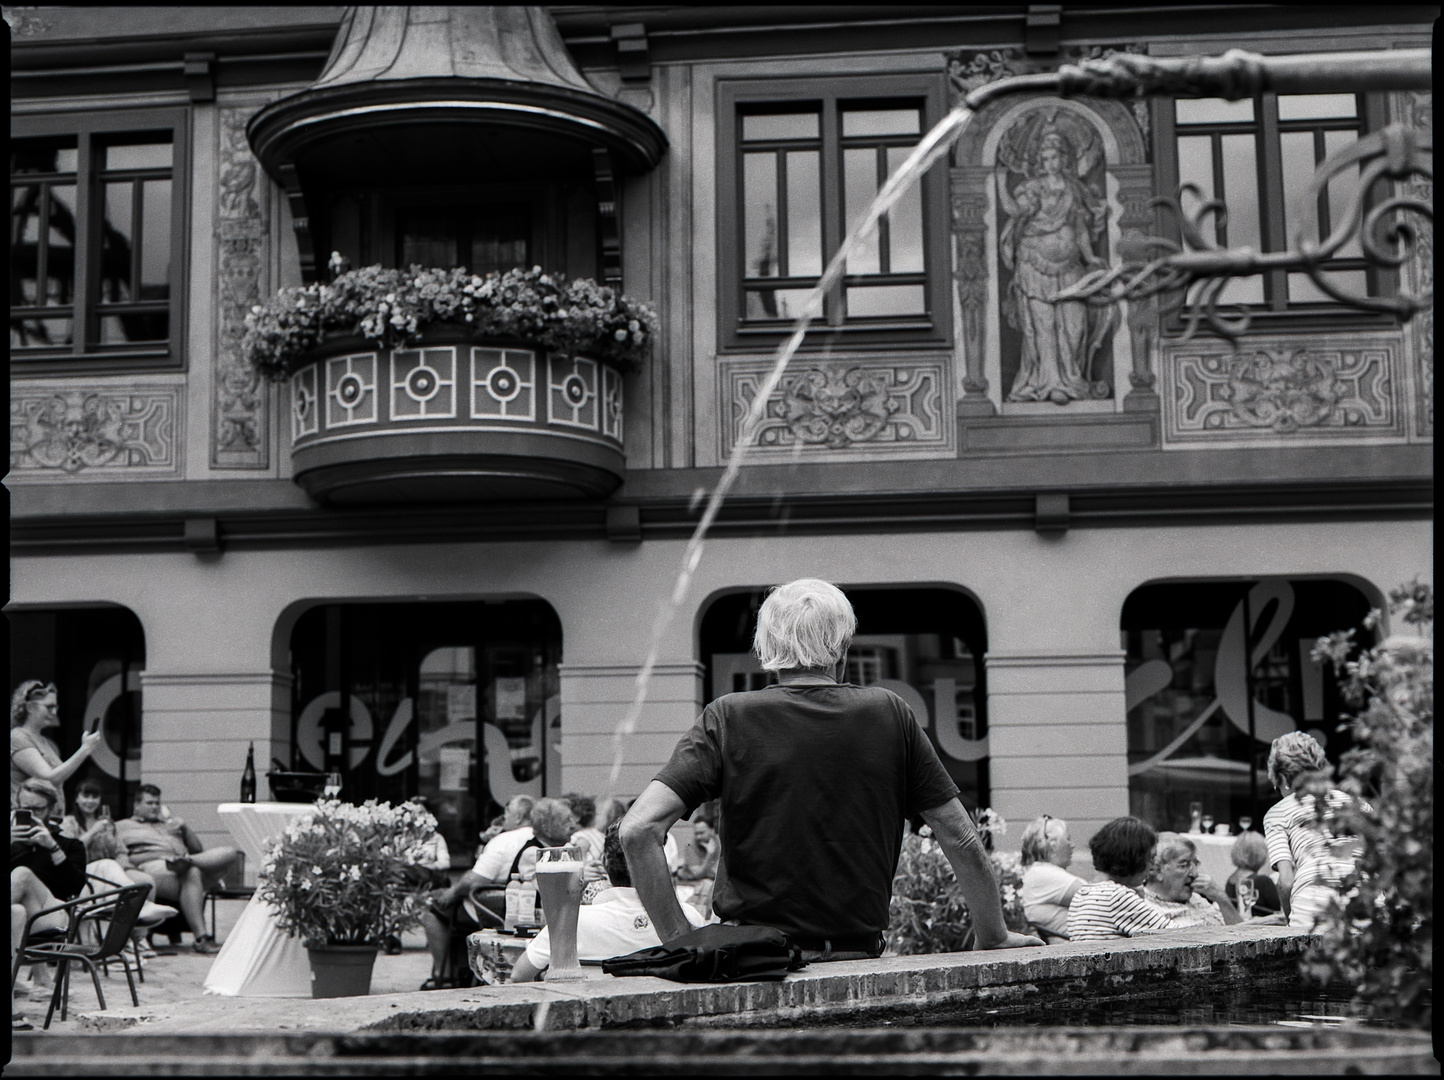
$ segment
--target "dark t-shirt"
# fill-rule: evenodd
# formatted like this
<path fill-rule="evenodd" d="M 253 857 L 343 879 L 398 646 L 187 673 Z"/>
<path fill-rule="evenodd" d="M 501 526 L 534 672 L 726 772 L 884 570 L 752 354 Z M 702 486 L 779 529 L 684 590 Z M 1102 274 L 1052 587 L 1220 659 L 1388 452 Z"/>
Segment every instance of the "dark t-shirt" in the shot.
<path fill-rule="evenodd" d="M 53 896 L 62 901 L 73 899 L 84 888 L 86 881 L 86 863 L 84 846 L 80 841 L 62 836 L 52 826 L 50 830 L 66 858 L 57 865 L 53 860 L 50 852 L 36 845 L 12 842 L 10 863 L 12 872 L 19 866 L 25 866 L 32 870 Z"/>
<path fill-rule="evenodd" d="M 724 696 L 709 705 L 656 778 L 677 793 L 690 811 L 703 802 L 720 797 L 721 856 L 713 908 L 722 919 L 773 927 L 808 938 L 834 938 L 886 931 L 889 921 L 889 904 L 906 817 L 945 804 L 959 792 L 906 703 L 883 688 L 828 684 L 778 686 Z"/>

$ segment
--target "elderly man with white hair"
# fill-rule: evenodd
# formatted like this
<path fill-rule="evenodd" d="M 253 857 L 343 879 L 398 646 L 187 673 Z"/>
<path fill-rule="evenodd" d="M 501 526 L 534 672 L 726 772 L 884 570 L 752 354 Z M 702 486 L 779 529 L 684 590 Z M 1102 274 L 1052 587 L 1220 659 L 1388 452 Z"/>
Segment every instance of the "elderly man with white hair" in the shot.
<path fill-rule="evenodd" d="M 772 589 L 759 613 L 753 648 L 764 669 L 779 673 L 778 685 L 725 696 L 711 703 L 622 821 L 621 837 L 635 887 L 663 943 L 692 931 L 677 901 L 663 855 L 664 838 L 674 822 L 711 798 L 720 800 L 719 835 L 722 853 L 713 900 L 714 912 L 726 923 L 775 927 L 789 934 L 809 961 L 875 957 L 883 951 L 892 886 L 906 819 L 918 814 L 930 825 L 956 873 L 974 923 L 978 949 L 1041 945 L 1040 939 L 1007 931 L 991 863 L 952 782 L 907 704 L 887 689 L 843 684 L 846 653 L 856 629 L 856 617 L 844 593 L 825 581 L 804 578 Z"/>
<path fill-rule="evenodd" d="M 1263 823 L 1269 861 L 1278 874 L 1278 892 L 1291 927 L 1311 930 L 1333 900 L 1340 897 L 1343 880 L 1354 868 L 1361 841 L 1356 836 L 1335 834 L 1332 822 L 1353 798 L 1338 788 L 1329 788 L 1330 766 L 1321 745 L 1307 732 L 1293 731 L 1273 740 L 1267 764 L 1268 777 L 1283 798 L 1266 812 Z M 1312 786 L 1327 789 L 1322 816 L 1316 812 L 1316 798 L 1304 789 Z"/>

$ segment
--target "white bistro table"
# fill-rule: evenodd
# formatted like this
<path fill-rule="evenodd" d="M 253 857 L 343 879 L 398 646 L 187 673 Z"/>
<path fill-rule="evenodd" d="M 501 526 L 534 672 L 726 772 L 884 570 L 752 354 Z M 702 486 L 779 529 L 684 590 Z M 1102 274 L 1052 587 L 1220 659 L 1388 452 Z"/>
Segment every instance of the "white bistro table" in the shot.
<path fill-rule="evenodd" d="M 302 942 L 279 931 L 276 912 L 257 895 L 253 895 L 215 958 L 203 984 L 204 993 L 226 996 L 268 997 L 312 997 L 309 961 Z M 292 820 L 313 809 L 313 803 L 229 803 L 218 806 L 218 813 L 247 858 L 247 883 L 253 885 L 268 841 L 280 835 Z"/>

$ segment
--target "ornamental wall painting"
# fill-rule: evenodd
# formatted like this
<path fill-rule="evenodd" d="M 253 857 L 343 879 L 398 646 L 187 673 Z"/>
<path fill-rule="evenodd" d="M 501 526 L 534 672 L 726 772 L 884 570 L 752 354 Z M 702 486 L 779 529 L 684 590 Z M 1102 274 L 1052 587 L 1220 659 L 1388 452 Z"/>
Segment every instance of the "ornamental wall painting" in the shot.
<path fill-rule="evenodd" d="M 1104 145 L 1099 130 L 1083 116 L 1052 101 L 1020 114 L 1004 128 L 995 148 L 994 175 L 1001 390 L 1004 403 L 1052 403 L 1059 406 L 1114 398 L 1114 335 L 1119 323 L 1118 308 L 1077 301 L 1054 302 L 1052 296 L 1109 261 L 1111 207 L 1107 198 Z"/>

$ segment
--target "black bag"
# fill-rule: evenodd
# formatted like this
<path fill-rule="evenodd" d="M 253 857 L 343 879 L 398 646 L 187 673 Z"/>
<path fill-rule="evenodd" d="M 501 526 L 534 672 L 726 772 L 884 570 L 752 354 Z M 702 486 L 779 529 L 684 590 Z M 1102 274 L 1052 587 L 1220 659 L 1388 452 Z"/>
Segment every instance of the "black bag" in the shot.
<path fill-rule="evenodd" d="M 754 980 L 776 980 L 804 966 L 800 949 L 786 933 L 772 927 L 711 924 L 700 928 L 666 945 L 641 950 L 602 962 L 603 971 L 614 976 L 648 975 L 680 982 L 715 983 Z"/>

